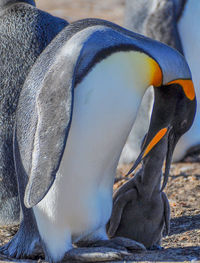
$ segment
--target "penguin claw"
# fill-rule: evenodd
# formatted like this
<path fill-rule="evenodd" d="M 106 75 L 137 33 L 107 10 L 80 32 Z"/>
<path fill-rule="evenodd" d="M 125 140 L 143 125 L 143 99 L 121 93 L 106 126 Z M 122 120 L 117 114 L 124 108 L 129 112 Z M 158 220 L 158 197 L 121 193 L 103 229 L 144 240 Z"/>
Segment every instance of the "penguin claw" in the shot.
<path fill-rule="evenodd" d="M 67 262 L 77 261 L 84 262 L 100 262 L 105 261 L 103 262 L 110 261 L 122 260 L 124 259 L 131 254 L 125 251 L 121 251 L 113 248 L 103 247 L 88 247 L 86 248 L 82 247 L 80 248 L 76 248 L 72 249 L 65 254 L 64 261 Z"/>
<path fill-rule="evenodd" d="M 142 251 L 146 251 L 146 249 L 144 245 L 134 240 L 128 238 L 122 237 L 116 237 L 109 240 L 99 240 L 87 243 L 83 242 L 81 245 L 79 242 L 78 246 L 80 247 L 81 246 L 99 247 L 103 247 L 115 249 L 120 251 L 129 252 Z"/>
<path fill-rule="evenodd" d="M 131 252 L 136 251 L 146 251 L 146 249 L 144 245 L 143 244 L 131 239 L 123 237 L 116 237 L 110 240 L 111 241 L 115 243 L 115 244 L 120 245 L 124 247 L 129 251 Z"/>
<path fill-rule="evenodd" d="M 80 247 L 76 248 L 75 248 L 67 252 L 64 259 L 68 262 L 70 262 L 73 260 L 77 260 L 83 262 L 93 262 L 106 261 L 125 260 L 127 256 L 133 255 L 132 254 L 132 253 L 137 251 L 138 252 L 146 251 L 146 249 L 143 244 L 141 244 L 133 240 L 127 238 L 121 237 L 117 237 L 109 240 L 85 241 L 82 241 L 75 244 Z"/>

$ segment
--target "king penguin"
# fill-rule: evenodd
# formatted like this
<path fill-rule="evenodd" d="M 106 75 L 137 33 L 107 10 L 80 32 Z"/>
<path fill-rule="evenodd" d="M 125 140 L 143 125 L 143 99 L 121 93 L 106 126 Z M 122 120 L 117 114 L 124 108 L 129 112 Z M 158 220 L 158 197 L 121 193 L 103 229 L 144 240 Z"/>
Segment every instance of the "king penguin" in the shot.
<path fill-rule="evenodd" d="M 198 28 L 199 24 L 199 19 L 200 5 L 199 1 L 193 0 L 155 0 L 151 1 L 145 0 L 138 1 L 134 0 L 126 0 L 125 21 L 125 26 L 129 29 L 162 42 L 176 49 L 185 56 L 189 64 L 192 74 L 196 91 L 197 97 L 200 97 L 200 81 L 198 71 L 199 67 L 197 59 L 200 49 L 198 44 L 200 36 Z M 141 142 L 148 129 L 153 102 L 153 91 L 151 87 L 145 95 L 137 119 L 124 148 L 120 161 L 122 163 L 128 163 L 134 160 L 140 151 Z M 200 143 L 199 132 L 200 124 L 199 101 L 197 104 L 197 114 L 192 128 L 182 137 L 177 145 L 172 159 L 175 161 L 181 160 L 190 149 L 199 149 Z"/>
<path fill-rule="evenodd" d="M 145 90 L 152 84 L 155 88 L 156 92 L 168 106 L 173 96 L 169 96 L 168 91 L 169 86 L 181 91 L 180 104 L 182 99 L 186 99 L 184 122 L 189 128 L 194 117 L 196 101 L 194 88 L 189 68 L 183 56 L 168 46 L 127 30 L 107 21 L 95 19 L 87 19 L 72 23 L 61 31 L 40 55 L 30 72 L 22 89 L 17 110 L 14 140 L 14 151 L 16 171 L 18 180 L 20 200 L 23 214 L 19 230 L 12 240 L 0 250 L 5 255 L 20 257 L 25 257 L 31 255 L 36 244 L 41 244 L 47 259 L 51 262 L 58 262 L 73 251 L 80 251 L 72 245 L 82 240 L 94 243 L 98 241 L 106 242 L 108 248 L 110 243 L 114 244 L 116 240 L 108 240 L 106 232 L 106 225 L 111 215 L 113 184 L 117 166 L 121 152 L 135 119 L 138 107 Z M 175 113 L 162 110 L 161 116 L 159 109 L 165 107 L 156 100 L 155 109 L 152 114 L 152 125 L 146 137 L 143 149 L 139 157 L 138 162 L 161 140 L 171 127 L 171 116 Z M 173 140 L 170 145 L 174 146 L 177 140 Z"/>
<path fill-rule="evenodd" d="M 33 0 L 0 0 L 0 52 L 1 56 L 0 65 L 0 79 L 1 83 L 0 96 L 0 154 L 0 225 L 7 225 L 19 223 L 19 204 L 16 178 L 14 165 L 13 152 L 13 132 L 16 109 L 20 92 L 26 77 L 36 59 L 48 44 L 68 23 L 61 19 L 53 16 L 36 8 Z"/>

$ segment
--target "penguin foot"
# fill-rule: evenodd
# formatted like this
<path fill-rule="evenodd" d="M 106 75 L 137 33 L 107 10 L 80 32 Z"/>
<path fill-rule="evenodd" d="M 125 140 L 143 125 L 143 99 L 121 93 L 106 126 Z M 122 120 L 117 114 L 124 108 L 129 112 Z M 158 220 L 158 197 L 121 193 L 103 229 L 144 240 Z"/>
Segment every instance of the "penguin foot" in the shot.
<path fill-rule="evenodd" d="M 42 247 L 40 241 L 40 239 L 38 233 L 33 230 L 31 231 L 27 231 L 25 224 L 22 222 L 18 231 L 14 237 L 12 238 L 10 242 L 0 248 L 0 254 L 13 258 L 34 258 L 39 257 L 43 254 Z"/>
<path fill-rule="evenodd" d="M 142 251 L 146 251 L 146 249 L 144 245 L 138 242 L 128 238 L 120 237 L 116 237 L 109 240 L 105 240 L 89 241 L 82 241 L 77 243 L 78 246 L 81 247 L 103 247 L 115 249 L 121 251 L 129 252 Z"/>
<path fill-rule="evenodd" d="M 103 247 L 81 247 L 72 249 L 65 254 L 64 261 L 67 262 L 77 261 L 84 262 L 100 262 L 105 261 L 103 262 L 109 261 L 122 260 L 126 258 L 126 256 L 130 256 L 130 253 L 129 253 L 125 251 L 121 251 L 113 248 Z"/>
<path fill-rule="evenodd" d="M 94 246 L 102 246 L 117 249 L 124 251 L 132 252 L 139 251 L 146 251 L 146 249 L 144 245 L 138 242 L 128 238 L 120 237 L 116 237 L 109 240 L 101 240 L 94 242 L 96 243 L 91 245 Z"/>

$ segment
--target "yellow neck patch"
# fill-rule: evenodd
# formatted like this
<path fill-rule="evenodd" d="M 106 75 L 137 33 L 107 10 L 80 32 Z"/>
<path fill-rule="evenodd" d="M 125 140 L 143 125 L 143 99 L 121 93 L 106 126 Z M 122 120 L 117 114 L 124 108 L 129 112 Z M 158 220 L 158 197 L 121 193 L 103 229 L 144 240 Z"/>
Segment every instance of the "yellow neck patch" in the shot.
<path fill-rule="evenodd" d="M 114 64 L 116 60 L 126 61 L 127 65 L 130 67 L 126 70 L 130 70 L 132 71 L 131 75 L 132 75 L 133 80 L 131 79 L 130 81 L 134 81 L 136 91 L 137 89 L 142 93 L 142 97 L 148 87 L 152 85 L 155 87 L 162 85 L 162 80 L 163 76 L 162 71 L 158 63 L 151 57 L 145 53 L 137 51 L 132 51 L 126 52 L 120 51 L 122 52 L 117 52 L 112 54 L 110 57 L 113 60 L 109 60 Z M 122 64 L 121 62 L 122 66 L 123 68 L 123 62 Z"/>
<path fill-rule="evenodd" d="M 193 100 L 194 100 L 195 96 L 195 92 L 194 87 L 192 80 L 182 79 L 179 79 L 172 81 L 166 84 L 168 85 L 173 84 L 178 84 L 182 86 L 180 87 L 182 87 L 185 94 L 188 99 Z"/>
<path fill-rule="evenodd" d="M 163 76 L 162 71 L 159 65 L 155 60 L 150 57 L 148 57 L 151 70 L 151 85 L 155 86 L 153 87 L 158 87 L 162 85 L 162 80 Z"/>
<path fill-rule="evenodd" d="M 166 133 L 167 132 L 167 128 L 164 128 L 160 130 L 154 137 L 148 145 L 149 146 L 147 146 L 142 158 L 144 158 L 150 151 L 163 137 Z"/>

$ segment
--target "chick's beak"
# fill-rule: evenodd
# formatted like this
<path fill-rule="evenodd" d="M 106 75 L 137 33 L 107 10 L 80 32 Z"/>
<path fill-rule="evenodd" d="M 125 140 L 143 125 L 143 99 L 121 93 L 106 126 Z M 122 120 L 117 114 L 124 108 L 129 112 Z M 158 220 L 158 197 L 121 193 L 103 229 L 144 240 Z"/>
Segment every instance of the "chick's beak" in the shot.
<path fill-rule="evenodd" d="M 164 136 L 168 136 L 168 147 L 166 156 L 166 160 L 164 173 L 162 187 L 161 186 L 161 191 L 163 191 L 167 183 L 171 165 L 173 153 L 176 145 L 179 139 L 179 137 L 175 135 L 175 134 L 172 127 L 170 126 L 171 127 L 161 129 L 153 138 L 152 140 L 148 139 L 148 134 L 145 141 L 143 144 L 141 152 L 132 167 L 127 174 L 127 176 L 131 174 L 137 167 L 142 160 L 150 153 L 151 149 L 161 141 Z"/>
<path fill-rule="evenodd" d="M 148 155 L 148 154 L 154 146 L 158 144 L 161 139 L 168 133 L 171 128 L 166 127 L 161 129 L 154 135 L 153 136 L 151 132 L 148 132 L 148 133 L 142 147 L 142 149 L 138 157 L 132 167 L 127 174 L 127 176 L 131 174 L 137 167 L 144 157 Z"/>
<path fill-rule="evenodd" d="M 179 137 L 175 135 L 175 134 L 173 130 L 174 129 L 171 129 L 168 136 L 168 148 L 166 156 L 166 160 L 164 173 L 163 180 L 162 184 L 161 191 L 163 191 L 168 181 L 169 171 L 170 173 L 170 168 L 172 160 L 173 153 L 176 145 L 179 139 Z"/>

